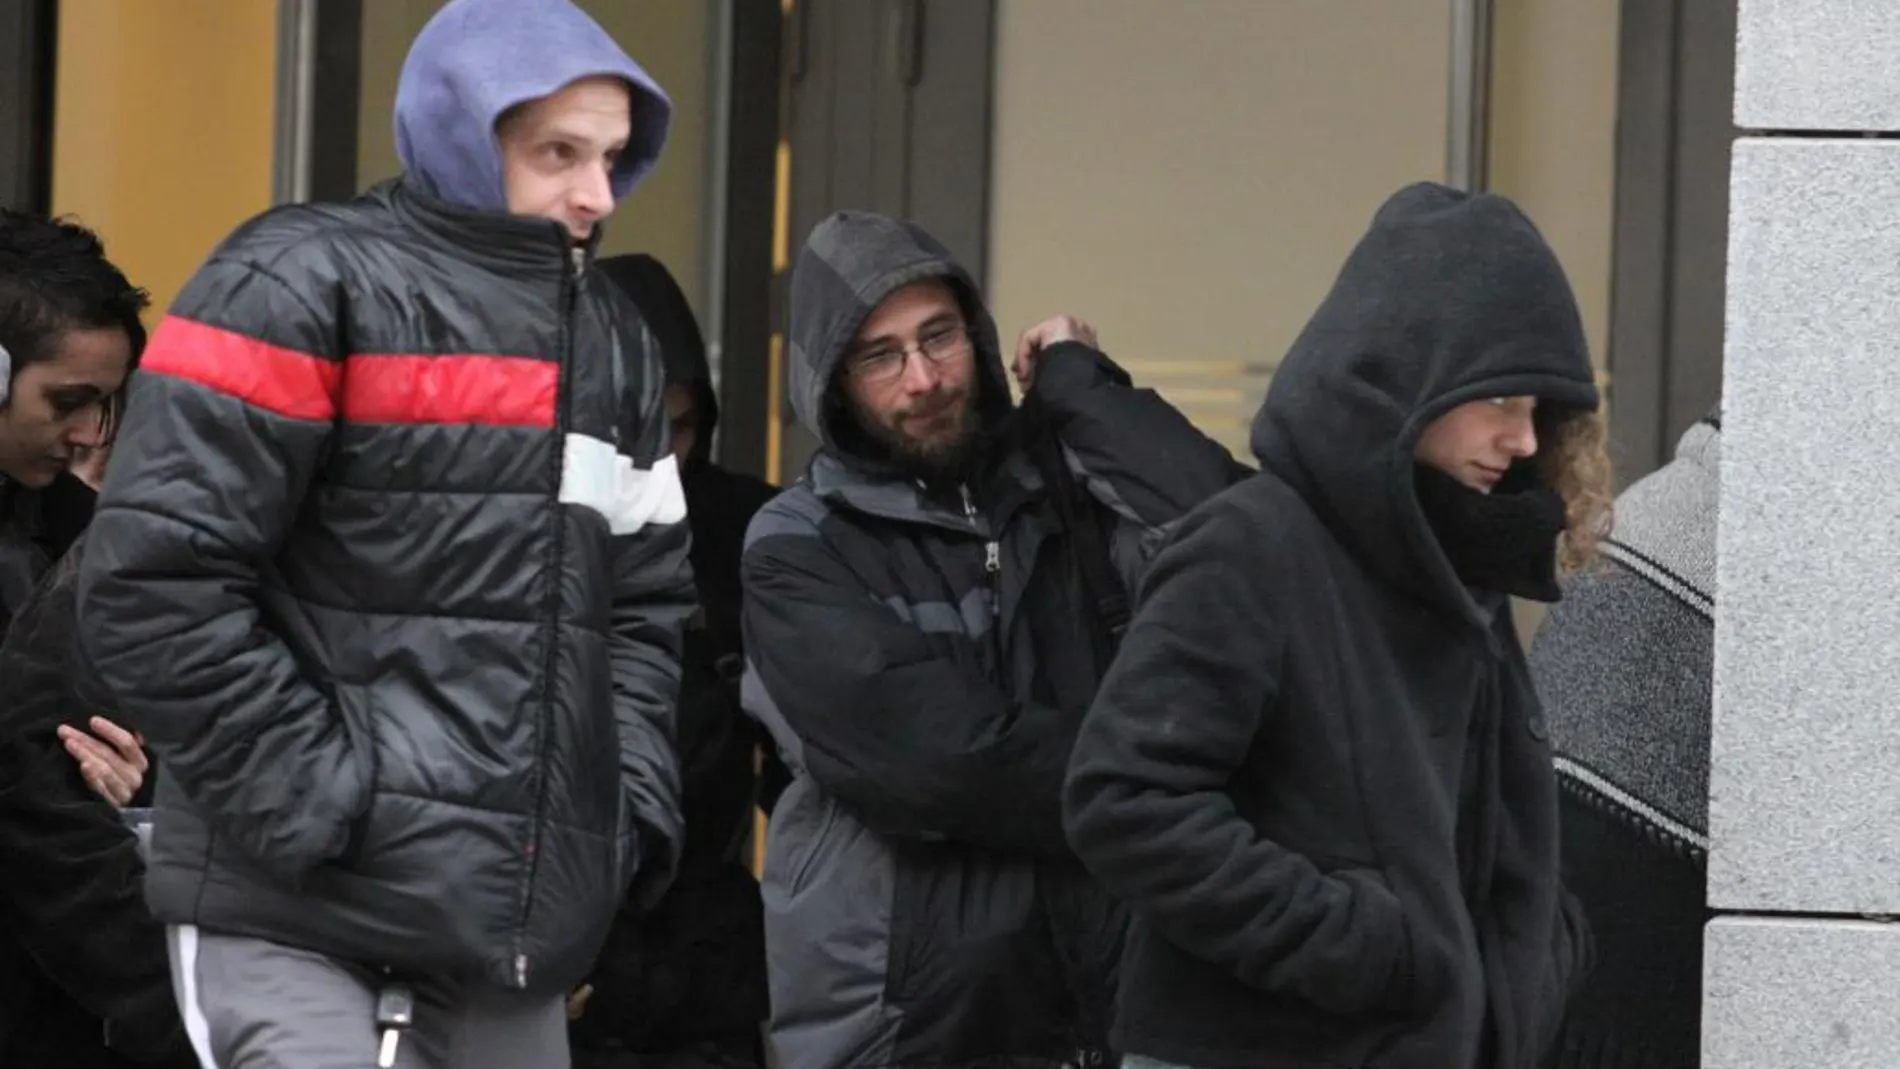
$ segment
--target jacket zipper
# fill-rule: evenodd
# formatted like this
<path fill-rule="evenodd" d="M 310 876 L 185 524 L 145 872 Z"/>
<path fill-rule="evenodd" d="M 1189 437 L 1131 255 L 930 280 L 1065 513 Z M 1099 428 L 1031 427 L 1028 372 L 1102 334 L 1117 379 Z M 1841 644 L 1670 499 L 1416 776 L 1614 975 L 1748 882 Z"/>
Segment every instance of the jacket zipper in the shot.
<path fill-rule="evenodd" d="M 984 571 L 991 595 L 992 617 L 1000 616 L 1000 594 L 999 585 L 1000 563 L 1000 543 L 993 539 L 987 539 L 985 543 L 985 554 Z M 968 485 L 959 486 L 965 517 L 974 531 L 980 535 L 983 533 L 974 501 Z"/>
<path fill-rule="evenodd" d="M 545 818 L 547 791 L 547 740 L 552 717 L 558 662 L 561 576 L 564 554 L 565 521 L 558 499 L 558 488 L 565 461 L 565 431 L 571 399 L 572 325 L 580 283 L 585 271 L 585 250 L 577 247 L 569 249 L 572 270 L 563 277 L 559 302 L 561 311 L 557 357 L 558 389 L 554 431 L 554 474 L 556 485 L 553 561 L 554 584 L 549 596 L 549 633 L 544 668 L 545 685 L 542 706 L 542 721 L 536 733 L 535 773 L 537 780 L 534 814 L 530 829 L 527 882 L 523 892 L 521 915 L 515 943 L 514 980 L 518 989 L 527 989 L 532 964 L 525 947 L 540 859 L 540 835 Z"/>

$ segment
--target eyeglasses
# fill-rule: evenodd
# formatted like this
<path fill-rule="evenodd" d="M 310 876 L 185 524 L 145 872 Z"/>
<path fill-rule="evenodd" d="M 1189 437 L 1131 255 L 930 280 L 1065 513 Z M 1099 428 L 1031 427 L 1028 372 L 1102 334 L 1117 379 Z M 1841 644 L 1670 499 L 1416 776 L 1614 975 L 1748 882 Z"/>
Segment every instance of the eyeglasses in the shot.
<path fill-rule="evenodd" d="M 866 385 L 885 385 L 900 379 L 906 368 L 908 355 L 914 349 L 931 364 L 939 364 L 968 352 L 971 347 L 971 339 L 965 326 L 957 325 L 937 329 L 919 339 L 915 346 L 887 345 L 854 357 L 847 366 L 846 373 Z"/>

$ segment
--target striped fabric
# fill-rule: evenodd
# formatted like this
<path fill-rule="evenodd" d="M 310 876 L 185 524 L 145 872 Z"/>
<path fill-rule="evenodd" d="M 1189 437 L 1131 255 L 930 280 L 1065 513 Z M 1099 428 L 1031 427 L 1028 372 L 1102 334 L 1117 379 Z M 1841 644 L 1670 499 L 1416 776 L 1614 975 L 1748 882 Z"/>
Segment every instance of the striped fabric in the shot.
<path fill-rule="evenodd" d="M 1532 669 L 1549 717 L 1562 793 L 1560 808 L 1565 882 L 1582 904 L 1595 936 L 1597 965 L 1573 997 L 1546 1069 L 1678 1069 L 1696 1064 L 1700 1027 L 1702 929 L 1706 918 L 1707 813 L 1720 419 L 1713 414 L 1683 435 L 1674 462 L 1628 489 L 1617 501 L 1615 532 L 1602 566 L 1575 579 L 1548 618 L 1531 652 Z"/>

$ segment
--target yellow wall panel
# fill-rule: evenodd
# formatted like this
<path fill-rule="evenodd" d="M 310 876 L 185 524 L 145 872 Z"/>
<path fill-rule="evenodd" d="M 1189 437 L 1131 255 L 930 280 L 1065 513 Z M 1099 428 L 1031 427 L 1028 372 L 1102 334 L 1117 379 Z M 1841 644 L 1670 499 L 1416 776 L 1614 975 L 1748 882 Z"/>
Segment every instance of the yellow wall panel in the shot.
<path fill-rule="evenodd" d="M 52 208 L 56 214 L 71 214 L 100 233 L 113 258 L 136 284 L 150 288 L 156 309 L 164 308 L 217 242 L 238 223 L 270 206 L 276 3 L 259 0 L 61 0 L 55 102 Z"/>

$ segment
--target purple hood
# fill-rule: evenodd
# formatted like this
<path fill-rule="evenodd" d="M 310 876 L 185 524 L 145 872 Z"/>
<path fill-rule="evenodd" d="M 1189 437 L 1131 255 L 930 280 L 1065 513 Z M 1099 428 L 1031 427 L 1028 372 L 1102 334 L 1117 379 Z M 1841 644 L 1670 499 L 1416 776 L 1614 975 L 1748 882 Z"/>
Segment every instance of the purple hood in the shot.
<path fill-rule="evenodd" d="M 398 153 L 407 172 L 448 203 L 480 211 L 505 212 L 507 203 L 494 125 L 503 112 L 516 104 L 547 96 L 584 77 L 620 76 L 633 87 L 632 137 L 611 175 L 616 200 L 624 198 L 654 166 L 664 145 L 672 113 L 671 101 L 657 84 L 595 21 L 567 0 L 452 0 L 430 20 L 417 37 L 402 68 L 395 104 L 395 134 Z"/>

